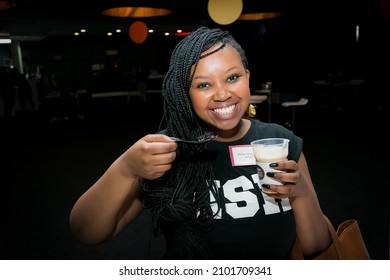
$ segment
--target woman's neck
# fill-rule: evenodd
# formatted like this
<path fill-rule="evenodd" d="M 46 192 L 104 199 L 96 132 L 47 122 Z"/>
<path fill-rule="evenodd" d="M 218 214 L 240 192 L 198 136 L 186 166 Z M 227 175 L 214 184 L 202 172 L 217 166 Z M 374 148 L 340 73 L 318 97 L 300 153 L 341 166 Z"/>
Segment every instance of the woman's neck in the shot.
<path fill-rule="evenodd" d="M 239 123 L 234 129 L 226 131 L 227 130 L 219 130 L 218 132 L 218 136 L 216 140 L 222 142 L 229 142 L 237 140 L 243 137 L 248 131 L 251 125 L 251 121 L 247 119 L 242 119 Z"/>

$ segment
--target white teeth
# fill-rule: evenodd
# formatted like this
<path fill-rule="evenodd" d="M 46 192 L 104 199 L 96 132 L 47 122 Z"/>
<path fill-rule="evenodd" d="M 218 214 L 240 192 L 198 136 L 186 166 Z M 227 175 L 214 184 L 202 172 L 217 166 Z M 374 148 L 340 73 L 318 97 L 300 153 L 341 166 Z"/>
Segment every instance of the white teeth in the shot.
<path fill-rule="evenodd" d="M 214 109 L 215 112 L 221 115 L 225 115 L 229 114 L 234 110 L 235 106 L 236 105 L 231 105 L 231 106 L 224 108 Z"/>

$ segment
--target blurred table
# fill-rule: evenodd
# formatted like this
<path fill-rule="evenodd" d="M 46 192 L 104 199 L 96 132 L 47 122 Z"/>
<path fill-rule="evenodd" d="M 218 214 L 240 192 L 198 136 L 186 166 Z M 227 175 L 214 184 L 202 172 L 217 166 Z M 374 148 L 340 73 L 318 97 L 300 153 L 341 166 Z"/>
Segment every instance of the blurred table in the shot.
<path fill-rule="evenodd" d="M 268 96 L 266 95 L 251 95 L 250 98 L 250 103 L 254 104 L 258 104 L 262 103 L 268 99 Z"/>

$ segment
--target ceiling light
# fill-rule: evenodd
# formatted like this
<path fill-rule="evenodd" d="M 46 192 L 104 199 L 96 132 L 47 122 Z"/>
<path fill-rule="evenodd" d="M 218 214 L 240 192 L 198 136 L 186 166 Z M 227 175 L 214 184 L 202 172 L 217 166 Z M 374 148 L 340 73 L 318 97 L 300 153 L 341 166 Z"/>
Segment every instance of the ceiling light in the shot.
<path fill-rule="evenodd" d="M 135 0 L 131 1 L 132 0 L 122 1 L 119 0 L 115 1 L 107 1 L 107 3 L 103 9 L 102 14 L 104 15 L 116 17 L 129 17 L 138 18 L 155 17 L 168 15 L 172 13 L 172 10 L 167 7 L 159 1 L 155 0 L 138 0 L 140 1 Z"/>
<path fill-rule="evenodd" d="M 286 15 L 289 7 L 287 0 L 263 0 L 261 1 L 245 1 L 244 4 L 243 10 L 241 14 L 238 19 L 244 21 L 249 21 L 269 19 L 282 17 Z"/>
<path fill-rule="evenodd" d="M 260 12 L 258 13 L 251 13 L 243 14 L 237 19 L 240 20 L 259 20 L 275 18 L 284 16 L 285 14 L 286 13 L 276 12 Z"/>
<path fill-rule="evenodd" d="M 242 11 L 243 7 L 243 0 L 208 0 L 208 13 L 212 20 L 217 23 L 223 25 L 227 25 L 232 23 L 238 19 Z"/>
<path fill-rule="evenodd" d="M 133 17 L 137 18 L 144 17 L 152 17 L 168 15 L 168 14 L 172 13 L 172 11 L 167 9 L 159 8 L 137 7 L 118 7 L 116 8 L 111 8 L 107 9 L 102 12 L 104 15 L 116 17 Z"/>
<path fill-rule="evenodd" d="M 147 26 L 144 22 L 140 21 L 136 21 L 131 24 L 129 28 L 129 33 L 131 40 L 137 44 L 141 44 L 142 43 L 147 39 L 148 35 L 148 30 Z"/>

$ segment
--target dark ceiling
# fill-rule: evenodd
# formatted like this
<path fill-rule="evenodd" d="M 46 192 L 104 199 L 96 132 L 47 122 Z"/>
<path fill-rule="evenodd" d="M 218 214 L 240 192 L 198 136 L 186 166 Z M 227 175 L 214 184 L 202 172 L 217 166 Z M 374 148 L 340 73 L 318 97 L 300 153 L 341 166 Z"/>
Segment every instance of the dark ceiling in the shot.
<path fill-rule="evenodd" d="M 118 27 L 124 29 L 137 19 L 108 17 L 101 14 L 102 6 L 104 1 L 60 0 L 56 1 L 38 0 L 14 0 L 16 7 L 12 9 L 0 11 L 0 33 L 7 33 L 22 40 L 38 40 L 47 36 L 70 35 L 82 28 L 86 28 L 90 34 L 104 34 Z M 287 18 L 292 22 L 296 22 L 301 27 L 301 31 L 312 30 L 317 25 L 330 25 L 334 24 L 345 25 L 355 25 L 375 21 L 381 19 L 380 6 L 381 0 L 319 0 L 315 1 L 303 0 L 244 0 L 244 10 L 258 8 L 265 3 L 269 3 L 267 9 L 271 8 L 287 13 Z M 148 26 L 153 28 L 159 32 L 172 31 L 178 28 L 189 31 L 200 25 L 215 25 L 207 13 L 207 6 L 208 0 L 162 0 L 156 2 L 167 3 L 173 10 L 172 15 L 154 18 L 146 18 L 142 19 Z M 110 4 L 116 1 L 112 0 Z"/>

